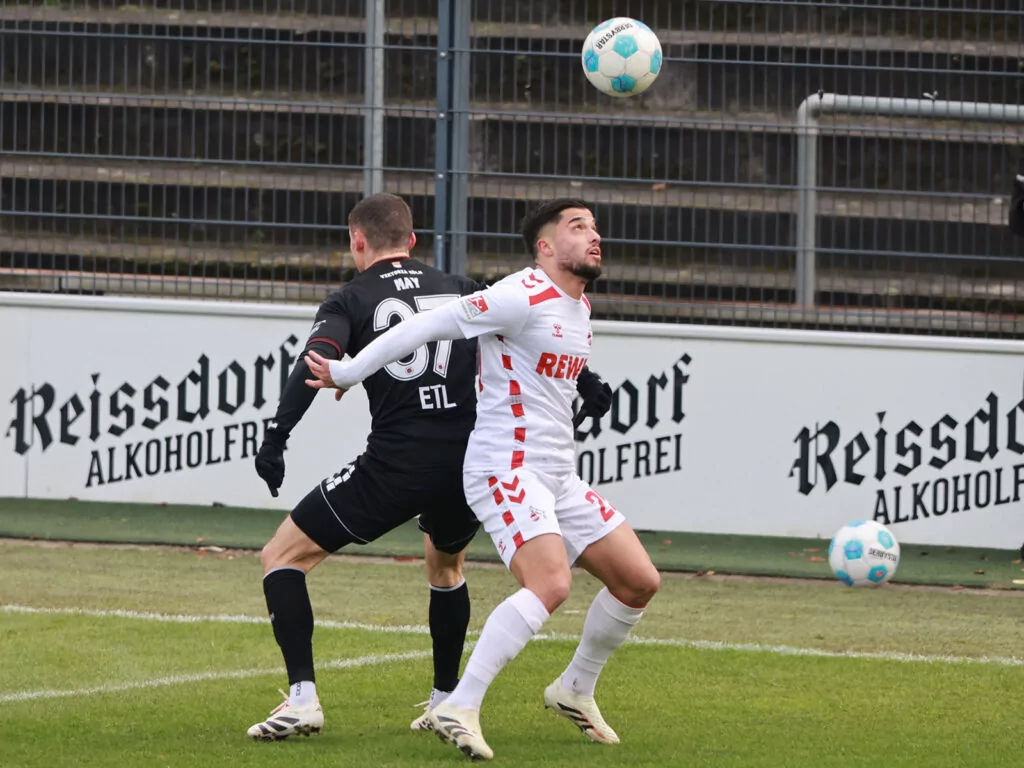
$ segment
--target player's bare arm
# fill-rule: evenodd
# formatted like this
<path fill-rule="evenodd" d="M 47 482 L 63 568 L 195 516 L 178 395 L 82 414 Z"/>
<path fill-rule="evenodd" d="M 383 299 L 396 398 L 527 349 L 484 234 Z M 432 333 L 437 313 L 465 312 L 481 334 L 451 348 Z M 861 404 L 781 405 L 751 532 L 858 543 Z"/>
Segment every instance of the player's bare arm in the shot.
<path fill-rule="evenodd" d="M 305 382 L 314 389 L 333 387 L 347 389 L 359 383 L 389 363 L 405 358 L 427 342 L 462 339 L 472 339 L 484 334 L 517 332 L 524 324 L 529 311 L 529 300 L 525 293 L 514 286 L 499 284 L 484 291 L 454 300 L 428 311 L 419 313 L 380 335 L 353 358 L 346 360 L 311 359 L 311 370 L 315 377 Z"/>

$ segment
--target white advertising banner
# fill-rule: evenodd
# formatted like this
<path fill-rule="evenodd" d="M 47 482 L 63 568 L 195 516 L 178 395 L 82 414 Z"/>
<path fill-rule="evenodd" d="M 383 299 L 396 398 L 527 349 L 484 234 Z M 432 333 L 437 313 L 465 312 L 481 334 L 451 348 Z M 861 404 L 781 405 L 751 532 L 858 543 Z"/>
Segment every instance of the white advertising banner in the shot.
<path fill-rule="evenodd" d="M 867 517 L 885 523 L 905 543 L 1015 548 L 1024 537 L 1020 502 L 1024 487 L 1024 343 L 1003 341 L 596 322 L 591 366 L 616 389 L 612 410 L 596 424 L 588 418 L 577 435 L 579 473 L 641 529 L 829 538 L 842 524 Z M 179 503 L 290 508 L 322 478 L 335 472 L 363 449 L 370 422 L 363 390 L 353 390 L 339 403 L 321 393 L 290 439 L 285 484 L 275 500 L 253 471 L 253 456 L 275 411 L 281 386 L 309 331 L 315 308 L 174 301 L 0 294 L 4 366 L 0 371 L 3 440 L 0 446 L 0 496 Z"/>
<path fill-rule="evenodd" d="M 0 295 L 0 312 L 4 319 L 3 359 L 26 362 L 0 373 L 4 431 L 0 459 L 0 495 L 92 500 L 290 508 L 322 479 L 341 468 L 364 448 L 370 420 L 362 389 L 350 391 L 340 403 L 321 393 L 293 433 L 285 455 L 287 470 L 279 498 L 273 499 L 252 466 L 266 424 L 275 413 L 283 382 L 308 335 L 316 308 L 154 300 Z"/>
<path fill-rule="evenodd" d="M 636 528 L 645 529 L 830 538 L 842 524 L 872 518 L 888 526 L 902 542 L 1016 548 L 1024 538 L 1024 343 L 998 341 L 754 329 L 595 323 L 591 366 L 616 387 L 612 411 L 597 425 L 584 422 L 577 461 L 581 475 L 621 510 Z"/>

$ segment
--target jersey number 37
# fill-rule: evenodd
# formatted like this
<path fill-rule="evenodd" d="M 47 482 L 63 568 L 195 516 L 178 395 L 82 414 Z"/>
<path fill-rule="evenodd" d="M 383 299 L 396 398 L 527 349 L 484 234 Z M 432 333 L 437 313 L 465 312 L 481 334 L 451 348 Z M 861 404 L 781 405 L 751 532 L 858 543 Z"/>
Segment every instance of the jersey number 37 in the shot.
<path fill-rule="evenodd" d="M 403 300 L 396 298 L 387 298 L 378 304 L 374 313 L 374 331 L 379 333 L 389 329 L 395 316 L 402 321 L 412 318 L 417 311 L 429 311 L 458 298 L 458 294 L 444 294 L 440 295 L 414 296 L 415 310 Z M 415 350 L 410 358 L 388 364 L 385 369 L 393 378 L 403 381 L 413 380 L 423 375 L 430 366 L 430 354 L 426 344 Z M 436 343 L 436 358 L 433 365 L 433 371 L 442 377 L 446 377 L 452 344 L 451 340 L 441 340 Z"/>

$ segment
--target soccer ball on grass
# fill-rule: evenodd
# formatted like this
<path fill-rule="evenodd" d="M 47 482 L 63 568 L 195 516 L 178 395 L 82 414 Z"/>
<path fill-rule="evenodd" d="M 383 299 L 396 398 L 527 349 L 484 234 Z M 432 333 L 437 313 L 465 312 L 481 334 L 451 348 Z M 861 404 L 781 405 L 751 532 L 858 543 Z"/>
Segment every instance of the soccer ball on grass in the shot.
<path fill-rule="evenodd" d="M 886 527 L 874 521 L 859 521 L 844 526 L 834 536 L 829 547 L 829 563 L 836 577 L 848 586 L 876 586 L 888 581 L 895 574 L 900 558 L 900 545 Z"/>
<path fill-rule="evenodd" d="M 662 52 L 659 38 L 648 26 L 641 22 L 627 17 L 617 17 L 605 21 L 595 27 L 586 38 L 582 50 L 582 65 L 587 78 L 600 91 L 614 97 L 626 97 L 638 94 L 648 89 L 658 76 L 662 67 Z"/>

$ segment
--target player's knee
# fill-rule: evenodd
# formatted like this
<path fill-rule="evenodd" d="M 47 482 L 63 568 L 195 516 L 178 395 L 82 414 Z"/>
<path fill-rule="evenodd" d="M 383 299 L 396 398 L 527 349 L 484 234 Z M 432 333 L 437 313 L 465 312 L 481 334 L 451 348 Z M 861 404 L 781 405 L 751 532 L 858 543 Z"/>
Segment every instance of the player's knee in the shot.
<path fill-rule="evenodd" d="M 646 606 L 659 590 L 661 582 L 661 575 L 652 563 L 640 571 L 629 586 L 629 599 L 623 601 L 636 608 Z"/>
<path fill-rule="evenodd" d="M 461 560 L 455 556 L 427 559 L 427 576 L 430 584 L 439 587 L 455 587 L 464 580 Z"/>
<path fill-rule="evenodd" d="M 544 605 L 549 614 L 553 612 L 568 599 L 570 593 L 572 580 L 571 572 L 567 568 L 562 572 L 552 573 L 542 580 L 528 586 L 531 591 L 535 593 Z"/>
<path fill-rule="evenodd" d="M 279 533 L 272 538 L 261 550 L 261 564 L 264 574 L 275 569 L 288 567 L 301 569 L 307 573 L 329 554 L 303 534 L 299 536 L 283 536 Z"/>
<path fill-rule="evenodd" d="M 280 549 L 277 545 L 276 541 L 273 539 L 262 548 L 260 557 L 262 569 L 265 574 L 277 567 L 281 567 L 279 561 L 279 553 Z"/>

